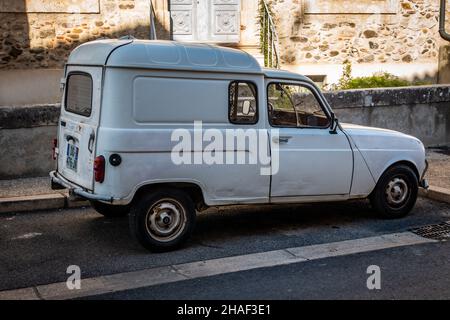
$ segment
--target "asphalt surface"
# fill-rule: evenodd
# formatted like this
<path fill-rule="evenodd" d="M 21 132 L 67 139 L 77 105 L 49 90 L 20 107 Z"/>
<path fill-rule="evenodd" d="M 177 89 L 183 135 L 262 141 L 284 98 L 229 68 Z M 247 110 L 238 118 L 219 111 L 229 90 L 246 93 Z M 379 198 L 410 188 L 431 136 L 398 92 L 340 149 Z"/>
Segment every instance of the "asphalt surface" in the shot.
<path fill-rule="evenodd" d="M 98 300 L 104 299 L 163 300 L 276 300 L 315 300 L 336 300 L 411 299 L 431 299 L 446 300 L 450 299 L 450 242 L 430 244 L 399 248 L 326 259 L 283 266 L 246 271 L 143 288 L 96 296 L 86 298 Z M 367 267 L 377 265 L 381 270 L 381 290 L 367 290 Z"/>
<path fill-rule="evenodd" d="M 70 265 L 80 265 L 83 278 L 140 270 L 148 268 L 302 246 L 347 240 L 405 231 L 411 228 L 450 220 L 450 205 L 420 199 L 410 216 L 404 219 L 391 221 L 378 219 L 366 201 L 326 204 L 215 209 L 199 215 L 197 226 L 193 239 L 182 249 L 175 252 L 160 254 L 149 253 L 129 236 L 127 219 L 107 220 L 90 208 L 0 215 L 0 291 L 63 281 L 67 279 L 66 269 Z M 185 299 L 208 298 L 332 298 L 336 296 L 351 298 L 386 298 L 406 297 L 421 297 L 450 298 L 449 273 L 450 259 L 448 243 L 428 244 L 308 262 L 281 267 L 276 267 L 236 273 L 123 292 L 97 298 L 137 298 L 152 299 L 181 298 Z M 386 288 L 392 285 L 393 290 L 386 290 L 385 296 L 380 293 L 367 293 L 365 268 L 372 263 L 386 267 Z M 342 295 L 338 294 L 342 287 L 346 289 Z M 402 286 L 409 290 L 401 291 Z"/>

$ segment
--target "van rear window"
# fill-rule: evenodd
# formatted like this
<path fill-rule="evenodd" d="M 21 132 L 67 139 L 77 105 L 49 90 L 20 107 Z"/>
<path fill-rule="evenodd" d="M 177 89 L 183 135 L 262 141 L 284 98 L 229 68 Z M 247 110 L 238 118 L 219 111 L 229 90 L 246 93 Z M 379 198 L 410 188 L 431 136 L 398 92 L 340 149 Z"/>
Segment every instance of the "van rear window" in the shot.
<path fill-rule="evenodd" d="M 69 74 L 66 85 L 66 90 L 65 109 L 70 112 L 84 116 L 88 117 L 91 115 L 92 105 L 92 87 L 93 89 L 92 78 L 87 74 L 76 73 L 72 74 Z"/>

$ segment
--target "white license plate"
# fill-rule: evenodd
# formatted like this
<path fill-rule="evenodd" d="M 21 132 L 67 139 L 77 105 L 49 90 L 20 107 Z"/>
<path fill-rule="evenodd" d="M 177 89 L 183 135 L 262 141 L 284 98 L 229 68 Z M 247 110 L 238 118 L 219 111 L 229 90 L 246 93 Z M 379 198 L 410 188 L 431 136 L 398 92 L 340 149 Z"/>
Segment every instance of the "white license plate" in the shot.
<path fill-rule="evenodd" d="M 77 171 L 77 166 L 79 149 L 78 147 L 72 144 L 68 143 L 67 146 L 67 151 L 66 164 L 67 168 L 68 168 L 74 171 Z"/>

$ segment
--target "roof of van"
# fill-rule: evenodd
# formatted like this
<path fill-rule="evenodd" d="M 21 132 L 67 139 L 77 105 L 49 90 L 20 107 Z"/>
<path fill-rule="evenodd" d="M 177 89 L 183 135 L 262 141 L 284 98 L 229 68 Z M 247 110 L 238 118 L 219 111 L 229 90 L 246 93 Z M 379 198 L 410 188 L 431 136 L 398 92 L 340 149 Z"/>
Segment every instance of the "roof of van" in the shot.
<path fill-rule="evenodd" d="M 170 41 L 146 40 L 122 40 L 99 40 L 85 43 L 77 47 L 70 55 L 68 62 L 69 65 L 96 65 L 116 67 L 123 67 L 157 69 L 171 69 L 178 70 L 244 73 L 255 73 L 262 74 L 263 72 L 259 64 L 255 58 L 249 54 L 243 51 L 224 47 L 220 47 L 207 44 L 189 43 L 185 43 Z"/>
<path fill-rule="evenodd" d="M 282 79 L 287 80 L 301 80 L 310 82 L 311 81 L 308 77 L 292 72 L 284 70 L 267 68 L 263 68 L 263 72 L 265 76 L 265 77 L 270 78 Z"/>
<path fill-rule="evenodd" d="M 87 42 L 74 49 L 68 59 L 68 65 L 88 65 L 153 69 L 163 69 L 197 71 L 263 74 L 269 78 L 277 78 L 293 80 L 308 80 L 303 76 L 292 72 L 274 69 L 262 68 L 254 57 L 243 51 L 225 47 L 221 47 L 208 44 L 173 42 L 173 41 L 120 39 L 109 39 Z"/>

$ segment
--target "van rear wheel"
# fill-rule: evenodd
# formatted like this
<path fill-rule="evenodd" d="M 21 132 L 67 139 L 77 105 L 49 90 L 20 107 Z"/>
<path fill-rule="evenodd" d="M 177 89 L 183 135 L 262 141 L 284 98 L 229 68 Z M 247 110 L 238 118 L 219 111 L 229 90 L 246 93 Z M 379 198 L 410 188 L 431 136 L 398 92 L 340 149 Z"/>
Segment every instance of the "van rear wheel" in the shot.
<path fill-rule="evenodd" d="M 108 218 L 115 218 L 124 217 L 128 214 L 130 210 L 130 206 L 122 206 L 106 204 L 98 201 L 92 201 L 91 199 L 90 203 L 93 208 L 99 213 L 104 216 Z"/>
<path fill-rule="evenodd" d="M 388 219 L 395 219 L 405 217 L 413 208 L 416 202 L 418 194 L 418 180 L 416 175 L 412 169 L 405 165 L 398 165 L 389 169 L 383 174 L 378 183 L 370 198 L 371 205 L 378 213 L 382 217 Z"/>
<path fill-rule="evenodd" d="M 196 213 L 193 201 L 188 195 L 181 191 L 173 189 L 163 189 L 144 195 L 133 204 L 129 216 L 129 222 L 132 235 L 147 249 L 154 252 L 162 252 L 174 250 L 180 247 L 191 235 L 195 225 Z"/>

